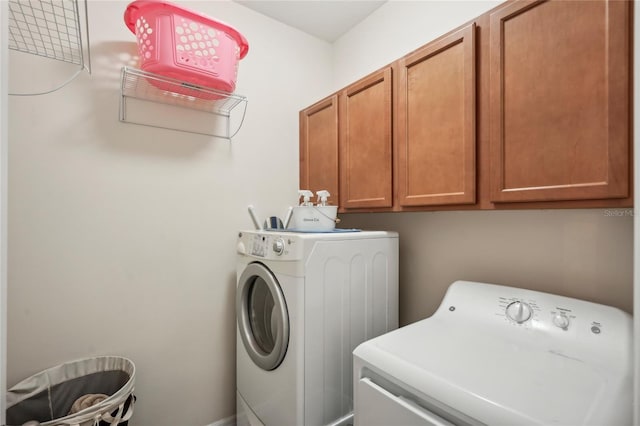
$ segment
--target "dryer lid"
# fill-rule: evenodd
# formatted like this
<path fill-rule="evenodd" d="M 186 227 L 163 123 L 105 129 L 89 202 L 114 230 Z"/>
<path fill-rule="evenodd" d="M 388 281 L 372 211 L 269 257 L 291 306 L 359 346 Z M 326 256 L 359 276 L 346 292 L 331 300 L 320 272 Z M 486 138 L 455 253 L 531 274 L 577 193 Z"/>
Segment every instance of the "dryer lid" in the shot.
<path fill-rule="evenodd" d="M 484 424 L 538 424 L 542 425 L 621 424 L 631 420 L 632 376 L 631 317 L 617 309 L 582 301 L 526 290 L 477 283 L 457 282 L 451 286 L 435 316 L 363 343 L 353 353 L 362 364 L 428 400 L 435 400 Z M 531 309 L 531 317 L 520 324 L 504 312 L 515 302 L 521 302 Z M 569 323 L 565 329 L 556 324 L 558 315 L 566 317 Z"/>

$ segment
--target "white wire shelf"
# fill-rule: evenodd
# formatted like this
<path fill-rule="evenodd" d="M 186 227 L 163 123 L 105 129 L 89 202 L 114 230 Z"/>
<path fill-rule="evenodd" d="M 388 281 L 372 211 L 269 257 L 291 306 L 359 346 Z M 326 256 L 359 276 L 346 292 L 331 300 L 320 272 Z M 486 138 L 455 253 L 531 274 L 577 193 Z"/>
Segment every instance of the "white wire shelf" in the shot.
<path fill-rule="evenodd" d="M 90 61 L 88 27 L 88 13 L 85 0 L 83 4 L 82 11 L 77 0 L 8 0 L 8 29 L 9 41 L 8 45 L 10 49 L 43 57 L 78 65 L 82 69 L 87 69 L 90 73 Z"/>
<path fill-rule="evenodd" d="M 122 67 L 121 86 L 120 121 L 130 123 L 219 137 L 230 140 L 240 130 L 246 113 L 247 101 L 245 96 L 225 92 L 210 88 L 194 85 L 186 82 L 155 74 L 129 67 Z M 129 100 L 134 100 L 157 103 L 194 110 L 220 117 L 223 123 L 207 130 L 199 130 L 175 127 L 168 124 L 165 119 L 160 124 L 156 124 L 134 118 L 130 112 Z M 235 120 L 236 125 L 232 126 L 231 116 L 238 110 L 239 120 Z"/>

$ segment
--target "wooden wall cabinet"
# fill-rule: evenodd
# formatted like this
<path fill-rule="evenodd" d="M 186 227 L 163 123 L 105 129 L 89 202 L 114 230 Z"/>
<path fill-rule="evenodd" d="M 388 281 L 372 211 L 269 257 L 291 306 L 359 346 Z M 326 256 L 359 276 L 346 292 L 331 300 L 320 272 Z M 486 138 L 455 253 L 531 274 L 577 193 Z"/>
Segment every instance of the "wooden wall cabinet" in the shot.
<path fill-rule="evenodd" d="M 340 206 L 345 209 L 360 208 L 389 208 L 393 207 L 392 154 L 392 68 L 387 67 L 366 77 L 343 90 L 340 95 L 339 102 L 340 154 L 339 158 L 340 182 Z"/>
<path fill-rule="evenodd" d="M 491 202 L 551 201 L 623 198 L 629 195 L 630 175 L 629 108 L 630 82 L 629 66 L 630 52 L 630 2 L 614 1 L 545 1 L 509 3 L 490 15 L 490 134 Z"/>
<path fill-rule="evenodd" d="M 519 0 L 504 3 L 467 24 L 439 38 L 309 108 L 301 112 L 300 173 L 301 188 L 328 189 L 343 211 L 394 211 L 478 209 L 631 207 L 633 203 L 631 184 L 632 171 L 631 150 L 631 2 L 622 0 L 569 1 L 559 0 Z"/>
<path fill-rule="evenodd" d="M 330 204 L 337 205 L 339 198 L 338 151 L 338 95 L 333 95 L 300 112 L 300 171 L 300 189 L 308 189 L 314 192 L 321 190 L 328 190 L 331 195 L 329 199 Z"/>
<path fill-rule="evenodd" d="M 426 206 L 456 204 L 472 204 L 476 202 L 476 83 L 475 24 L 473 23 L 416 51 L 401 59 L 398 64 L 399 71 L 396 112 L 396 134 L 398 192 L 397 197 L 399 206 Z"/>

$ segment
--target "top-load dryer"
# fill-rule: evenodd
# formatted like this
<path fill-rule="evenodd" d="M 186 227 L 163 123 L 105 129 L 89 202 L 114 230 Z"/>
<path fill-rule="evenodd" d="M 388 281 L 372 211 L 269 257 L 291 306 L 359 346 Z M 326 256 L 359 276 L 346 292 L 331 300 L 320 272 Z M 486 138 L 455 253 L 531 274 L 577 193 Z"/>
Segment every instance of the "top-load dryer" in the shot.
<path fill-rule="evenodd" d="M 483 283 L 457 281 L 450 286 L 439 308 L 433 316 L 365 342 L 354 351 L 355 426 L 378 426 L 401 425 L 407 426 L 558 425 L 632 425 L 633 376 L 632 317 L 618 309 L 581 300 L 529 290 Z"/>
<path fill-rule="evenodd" d="M 237 425 L 297 426 L 346 425 L 353 409 L 352 351 L 361 343 L 398 327 L 398 237 L 396 233 L 376 231 L 358 232 L 304 233 L 268 231 L 242 231 L 238 237 L 237 286 L 236 304 L 237 318 Z"/>

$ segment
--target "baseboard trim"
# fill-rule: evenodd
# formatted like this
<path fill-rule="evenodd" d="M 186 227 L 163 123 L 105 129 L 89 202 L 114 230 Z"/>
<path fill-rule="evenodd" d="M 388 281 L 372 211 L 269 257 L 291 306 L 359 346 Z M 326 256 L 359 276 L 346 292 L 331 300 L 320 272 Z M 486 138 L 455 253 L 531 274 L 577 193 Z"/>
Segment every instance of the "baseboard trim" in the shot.
<path fill-rule="evenodd" d="M 233 415 L 226 418 L 224 418 L 207 425 L 205 426 L 236 426 L 236 415 Z"/>

